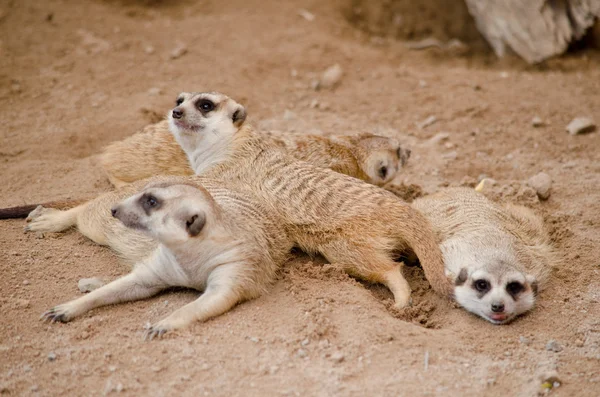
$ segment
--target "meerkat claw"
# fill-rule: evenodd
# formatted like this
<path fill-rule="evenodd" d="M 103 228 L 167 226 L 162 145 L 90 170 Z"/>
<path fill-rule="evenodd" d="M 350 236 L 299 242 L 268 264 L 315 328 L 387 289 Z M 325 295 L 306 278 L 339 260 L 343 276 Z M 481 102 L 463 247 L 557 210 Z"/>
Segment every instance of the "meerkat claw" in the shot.
<path fill-rule="evenodd" d="M 144 338 L 145 341 L 152 341 L 155 337 L 157 338 L 161 338 L 167 331 L 168 333 L 168 329 L 159 327 L 157 326 L 151 326 L 147 328 L 146 327 Z"/>
<path fill-rule="evenodd" d="M 66 313 L 60 313 L 58 312 L 56 307 L 55 307 L 43 313 L 40 319 L 45 322 L 52 322 L 50 323 L 60 322 L 65 323 L 69 321 L 68 317 L 67 317 Z"/>

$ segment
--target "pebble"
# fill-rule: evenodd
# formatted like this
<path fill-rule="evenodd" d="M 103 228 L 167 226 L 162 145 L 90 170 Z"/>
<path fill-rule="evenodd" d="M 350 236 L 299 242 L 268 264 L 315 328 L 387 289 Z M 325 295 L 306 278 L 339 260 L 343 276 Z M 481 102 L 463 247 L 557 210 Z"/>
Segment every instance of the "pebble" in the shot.
<path fill-rule="evenodd" d="M 549 340 L 546 345 L 545 347 L 547 351 L 559 352 L 563 350 L 563 348 L 557 341 L 553 340 Z"/>
<path fill-rule="evenodd" d="M 449 139 L 450 135 L 449 133 L 445 132 L 440 132 L 433 136 L 430 140 L 431 143 L 438 144 L 445 141 Z"/>
<path fill-rule="evenodd" d="M 330 89 L 335 87 L 340 84 L 343 74 L 343 68 L 338 64 L 334 64 L 336 65 L 331 66 L 324 71 L 321 77 L 319 86 L 322 88 Z"/>
<path fill-rule="evenodd" d="M 85 279 L 80 279 L 78 282 L 78 287 L 81 292 L 85 293 L 90 292 L 99 288 L 103 286 L 105 283 L 101 280 L 97 278 L 83 278 Z"/>
<path fill-rule="evenodd" d="M 249 338 L 253 343 L 257 343 L 259 342 L 259 338 L 255 337 L 251 337 Z"/>
<path fill-rule="evenodd" d="M 305 9 L 299 9 L 297 12 L 299 16 L 310 22 L 314 21 L 315 19 L 315 15 Z"/>
<path fill-rule="evenodd" d="M 149 55 L 154 53 L 155 51 L 154 47 L 150 45 L 149 45 L 145 47 L 144 50 L 148 55 L 149 53 Z"/>
<path fill-rule="evenodd" d="M 54 352 L 50 352 L 47 357 L 50 362 L 55 361 L 57 357 L 55 353 Z"/>
<path fill-rule="evenodd" d="M 520 336 L 519 339 L 519 341 L 521 344 L 528 345 L 532 342 L 527 338 L 523 336 Z"/>
<path fill-rule="evenodd" d="M 24 285 L 30 285 L 30 281 L 29 280 L 25 280 L 21 283 Z"/>
<path fill-rule="evenodd" d="M 175 59 L 179 58 L 184 55 L 188 52 L 187 47 L 182 43 L 178 43 L 172 51 L 171 50 L 170 57 L 171 59 Z"/>
<path fill-rule="evenodd" d="M 303 346 L 307 346 L 310 342 L 311 341 L 307 338 L 305 339 L 301 342 L 302 347 Z"/>
<path fill-rule="evenodd" d="M 25 299 L 17 299 L 14 304 L 15 308 L 20 309 L 25 309 L 29 307 L 30 305 L 30 301 Z"/>
<path fill-rule="evenodd" d="M 458 153 L 456 151 L 452 151 L 447 153 L 446 153 L 442 155 L 443 158 L 447 160 L 454 160 L 458 157 Z"/>
<path fill-rule="evenodd" d="M 332 354 L 331 357 L 332 360 L 337 363 L 341 363 L 345 358 L 344 354 L 340 352 L 336 352 Z"/>
<path fill-rule="evenodd" d="M 574 135 L 582 134 L 584 133 L 593 132 L 596 128 L 595 122 L 591 118 L 583 117 L 579 117 L 574 119 L 567 125 L 566 129 L 569 134 Z"/>
<path fill-rule="evenodd" d="M 545 123 L 544 122 L 540 117 L 537 116 L 533 118 L 531 122 L 533 127 L 540 127 L 544 126 Z"/>
<path fill-rule="evenodd" d="M 33 385 L 32 387 L 31 385 L 30 391 L 35 392 L 39 390 L 39 386 L 37 385 Z"/>
<path fill-rule="evenodd" d="M 430 116 L 421 122 L 417 123 L 416 124 L 419 129 L 423 129 L 433 124 L 437 121 L 437 118 L 434 116 L 432 115 Z"/>
<path fill-rule="evenodd" d="M 541 200 L 545 200 L 549 198 L 551 193 L 552 181 L 551 177 L 547 174 L 543 172 L 540 172 L 528 180 L 527 184 L 535 190 L 538 196 Z"/>
<path fill-rule="evenodd" d="M 304 349 L 298 349 L 297 354 L 298 357 L 303 358 L 307 356 L 308 354 L 306 350 Z"/>
<path fill-rule="evenodd" d="M 149 89 L 148 92 L 149 95 L 160 95 L 162 92 L 160 88 L 156 87 L 153 87 Z"/>

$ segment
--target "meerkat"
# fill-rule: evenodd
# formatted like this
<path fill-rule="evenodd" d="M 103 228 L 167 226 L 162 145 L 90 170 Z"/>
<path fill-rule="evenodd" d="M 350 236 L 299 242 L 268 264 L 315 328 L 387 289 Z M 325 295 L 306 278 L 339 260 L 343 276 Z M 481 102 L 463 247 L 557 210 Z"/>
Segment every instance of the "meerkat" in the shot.
<path fill-rule="evenodd" d="M 92 309 L 107 305 L 147 298 L 169 287 L 177 286 L 196 289 L 204 292 L 199 298 L 177 310 L 145 331 L 151 339 L 171 330 L 183 328 L 196 321 L 201 322 L 224 313 L 240 302 L 261 296 L 274 280 L 277 270 L 288 257 L 293 244 L 278 221 L 251 196 L 223 188 L 211 181 L 197 179 L 201 184 L 175 178 L 151 183 L 141 190 L 111 208 L 112 220 L 105 221 L 106 229 L 122 237 L 121 243 L 147 247 L 153 253 L 136 264 L 130 273 L 88 294 L 46 311 L 41 318 L 54 322 L 67 322 Z M 134 186 L 96 204 L 106 206 L 136 190 Z M 135 232 L 122 233 L 125 228 Z"/>
<path fill-rule="evenodd" d="M 172 133 L 185 152 L 196 174 L 221 181 L 228 188 L 252 193 L 276 216 L 297 247 L 310 254 L 322 254 L 328 261 L 341 265 L 351 275 L 373 282 L 384 284 L 391 290 L 398 308 L 406 307 L 410 301 L 410 287 L 401 272 L 402 263 L 395 261 L 401 251 L 411 248 L 419 259 L 429 282 L 436 291 L 449 296 L 454 288 L 445 275 L 442 254 L 429 221 L 418 211 L 389 192 L 352 177 L 296 160 L 275 146 L 261 139 L 250 125 L 244 123 L 246 116 L 245 108 L 224 94 L 213 93 L 184 93 L 179 96 L 175 107 L 169 115 L 169 122 Z M 30 216 L 27 231 L 61 231 L 75 225 L 82 233 L 98 243 L 112 246 L 121 256 L 137 258 L 145 252 L 130 244 L 120 252 L 121 233 L 108 233 L 105 225 L 108 211 L 90 212 L 85 209 L 95 206 L 93 202 L 65 211 L 37 208 Z M 193 182 L 197 177 L 189 177 Z"/>
<path fill-rule="evenodd" d="M 330 137 L 285 133 L 257 133 L 264 139 L 283 149 L 293 157 L 320 167 L 328 168 L 378 186 L 383 186 L 392 180 L 406 163 L 410 156 L 410 150 L 403 148 L 397 140 L 368 133 L 364 133 L 354 136 L 335 135 Z M 192 176 L 194 172 L 182 148 L 178 145 L 169 129 L 168 119 L 147 127 L 122 141 L 111 143 L 100 156 L 100 162 L 111 183 L 116 187 L 120 187 L 128 183 L 158 175 L 173 175 Z"/>
<path fill-rule="evenodd" d="M 467 310 L 495 324 L 505 324 L 534 307 L 538 291 L 542 289 L 550 274 L 552 260 L 556 257 L 541 219 L 528 208 L 509 204 L 502 205 L 493 202 L 480 193 L 468 188 L 450 188 L 429 196 L 417 199 L 411 204 L 427 217 L 440 237 L 447 275 L 454 281 L 454 294 L 456 302 Z"/>

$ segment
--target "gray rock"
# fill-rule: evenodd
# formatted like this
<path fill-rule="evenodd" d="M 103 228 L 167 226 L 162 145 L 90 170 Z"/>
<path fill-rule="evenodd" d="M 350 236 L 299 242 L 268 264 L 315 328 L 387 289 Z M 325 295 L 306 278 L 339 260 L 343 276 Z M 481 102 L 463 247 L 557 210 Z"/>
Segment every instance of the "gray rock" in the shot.
<path fill-rule="evenodd" d="M 546 345 L 545 347 L 547 351 L 559 352 L 563 350 L 563 348 L 557 341 L 553 340 L 549 340 Z"/>
<path fill-rule="evenodd" d="M 339 352 L 334 352 L 331 356 L 332 361 L 339 363 L 343 361 L 344 361 L 345 357 L 344 354 L 338 351 Z"/>
<path fill-rule="evenodd" d="M 537 194 L 540 199 L 545 200 L 549 198 L 551 193 L 552 181 L 551 177 L 547 174 L 543 172 L 540 172 L 528 180 L 527 184 L 535 190 Z"/>
<path fill-rule="evenodd" d="M 47 357 L 49 361 L 55 361 L 57 357 L 55 353 L 54 352 L 50 352 Z"/>
<path fill-rule="evenodd" d="M 85 293 L 90 292 L 103 286 L 105 283 L 101 280 L 97 278 L 83 278 L 85 279 L 80 279 L 78 282 L 78 287 L 81 292 Z"/>
<path fill-rule="evenodd" d="M 544 121 L 539 117 L 537 117 L 537 116 L 533 118 L 531 122 L 533 127 L 541 127 L 545 125 Z"/>
<path fill-rule="evenodd" d="M 596 127 L 595 122 L 591 118 L 585 117 L 579 117 L 574 119 L 567 125 L 566 130 L 572 135 L 576 135 L 595 131 Z"/>

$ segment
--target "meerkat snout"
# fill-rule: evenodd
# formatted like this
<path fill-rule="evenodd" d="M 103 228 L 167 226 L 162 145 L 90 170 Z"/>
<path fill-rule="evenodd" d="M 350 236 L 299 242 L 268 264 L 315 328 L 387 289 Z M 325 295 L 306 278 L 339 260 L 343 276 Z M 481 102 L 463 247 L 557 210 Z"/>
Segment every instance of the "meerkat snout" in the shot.
<path fill-rule="evenodd" d="M 182 118 L 184 114 L 183 110 L 182 110 L 177 107 L 176 108 L 172 110 L 172 117 L 176 119 L 180 119 Z"/>

